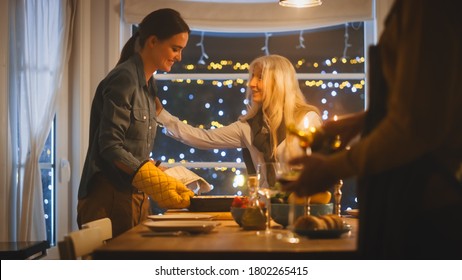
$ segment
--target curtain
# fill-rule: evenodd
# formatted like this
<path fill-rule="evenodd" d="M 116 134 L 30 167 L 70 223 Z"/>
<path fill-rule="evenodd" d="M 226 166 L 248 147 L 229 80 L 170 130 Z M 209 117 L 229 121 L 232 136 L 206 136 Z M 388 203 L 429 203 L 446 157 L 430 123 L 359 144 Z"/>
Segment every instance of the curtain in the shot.
<path fill-rule="evenodd" d="M 247 1 L 237 0 L 232 1 L 206 0 L 124 0 L 123 15 L 125 22 L 137 25 L 150 12 L 160 8 L 172 8 L 180 12 L 191 29 L 212 32 L 278 32 L 311 29 L 342 24 L 346 22 L 373 20 L 373 0 L 323 0 L 321 6 L 309 8 L 290 8 L 280 6 L 277 0 L 251 0 Z"/>
<path fill-rule="evenodd" d="M 9 59 L 9 106 L 12 154 L 11 171 L 11 183 L 9 187 L 9 197 L 1 199 L 8 204 L 8 237 L 8 241 L 21 241 L 46 240 L 46 230 L 44 214 L 41 174 L 39 163 L 39 158 L 50 130 L 55 114 L 63 70 L 68 61 L 73 13 L 73 0 L 10 0 L 9 5 L 10 12 L 9 25 Z"/>

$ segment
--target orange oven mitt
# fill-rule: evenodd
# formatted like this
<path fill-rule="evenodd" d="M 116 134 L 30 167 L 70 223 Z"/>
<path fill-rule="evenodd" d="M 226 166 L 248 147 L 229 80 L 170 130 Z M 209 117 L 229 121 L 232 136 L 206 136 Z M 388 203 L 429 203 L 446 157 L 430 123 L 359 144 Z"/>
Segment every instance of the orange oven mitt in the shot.
<path fill-rule="evenodd" d="M 132 180 L 132 185 L 139 190 L 144 192 L 152 197 L 158 204 L 162 208 L 187 208 L 190 204 L 190 198 L 194 196 L 194 193 L 181 182 L 175 178 L 166 174 L 151 161 L 148 160 L 142 163 L 136 172 Z"/>

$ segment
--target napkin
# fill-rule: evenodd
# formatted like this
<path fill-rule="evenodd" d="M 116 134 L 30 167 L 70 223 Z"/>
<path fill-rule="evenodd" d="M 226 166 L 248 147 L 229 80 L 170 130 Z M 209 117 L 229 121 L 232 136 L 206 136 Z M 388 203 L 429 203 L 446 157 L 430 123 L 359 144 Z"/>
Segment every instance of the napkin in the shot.
<path fill-rule="evenodd" d="M 164 171 L 167 174 L 177 179 L 187 186 L 191 190 L 196 194 L 199 195 L 203 193 L 209 192 L 211 189 L 211 185 L 204 179 L 195 173 L 183 166 L 174 166 L 176 167 L 169 168 Z"/>

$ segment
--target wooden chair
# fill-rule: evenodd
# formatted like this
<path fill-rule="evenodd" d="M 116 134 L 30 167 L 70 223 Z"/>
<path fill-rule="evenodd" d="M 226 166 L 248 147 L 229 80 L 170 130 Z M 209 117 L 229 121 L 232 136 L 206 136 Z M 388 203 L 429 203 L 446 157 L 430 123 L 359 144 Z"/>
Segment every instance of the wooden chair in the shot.
<path fill-rule="evenodd" d="M 60 255 L 60 259 L 91 259 L 91 254 L 95 248 L 100 246 L 106 243 L 106 241 L 112 239 L 112 221 L 108 218 L 103 218 L 83 224 L 81 230 L 69 233 L 62 241 L 58 242 L 58 248 Z"/>
<path fill-rule="evenodd" d="M 112 223 L 110 219 L 108 218 L 103 218 L 101 219 L 95 220 L 84 224 L 82 225 L 82 229 L 88 228 L 92 228 L 96 227 L 100 228 L 101 232 L 101 236 L 104 242 L 108 240 L 112 239 Z"/>
<path fill-rule="evenodd" d="M 87 228 L 72 232 L 65 236 L 63 241 L 58 242 L 58 247 L 60 254 L 60 259 L 69 259 L 73 260 L 82 259 L 91 259 L 91 255 L 95 249 L 103 245 L 104 241 L 102 237 L 101 231 L 99 227 L 94 227 L 90 228 Z"/>

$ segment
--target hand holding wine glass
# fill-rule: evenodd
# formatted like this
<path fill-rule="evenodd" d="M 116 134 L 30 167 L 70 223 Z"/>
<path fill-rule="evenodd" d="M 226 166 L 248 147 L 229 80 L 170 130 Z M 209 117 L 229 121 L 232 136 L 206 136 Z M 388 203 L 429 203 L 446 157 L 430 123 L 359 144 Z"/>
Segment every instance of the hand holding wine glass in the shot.
<path fill-rule="evenodd" d="M 358 114 L 344 119 L 346 121 L 339 121 L 335 119 L 318 128 L 310 126 L 308 122 L 305 122 L 305 126 L 301 129 L 289 124 L 287 128 L 288 134 L 295 136 L 299 139 L 300 148 L 304 149 L 311 148 L 310 156 L 295 159 L 290 162 L 293 164 L 301 164 L 304 168 L 300 179 L 305 185 L 309 185 L 311 189 L 293 187 L 295 184 L 287 184 L 284 189 L 290 191 L 295 191 L 298 195 L 308 197 L 305 205 L 306 211 L 305 215 L 310 215 L 309 196 L 327 190 L 332 184 L 336 186 L 336 212 L 339 216 L 340 210 L 340 205 L 341 193 L 340 189 L 343 184 L 341 178 L 336 178 L 330 171 L 336 169 L 333 167 L 328 167 L 329 163 L 326 156 L 335 152 L 345 147 L 346 143 L 339 135 L 343 131 L 341 123 L 345 123 L 352 127 L 360 128 L 363 118 L 362 114 Z M 342 134 L 347 137 L 348 142 L 352 139 L 352 135 Z"/>

